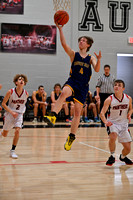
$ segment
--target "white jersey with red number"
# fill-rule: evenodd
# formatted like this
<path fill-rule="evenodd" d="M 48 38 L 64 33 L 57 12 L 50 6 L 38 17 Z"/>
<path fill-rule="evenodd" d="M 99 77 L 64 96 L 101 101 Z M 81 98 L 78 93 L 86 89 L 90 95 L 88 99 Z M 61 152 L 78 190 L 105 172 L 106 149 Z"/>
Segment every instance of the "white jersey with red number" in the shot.
<path fill-rule="evenodd" d="M 121 102 L 120 100 L 116 98 L 114 94 L 113 94 L 111 95 L 110 96 L 111 100 L 110 111 L 107 118 L 108 120 L 109 121 L 110 121 L 115 124 L 124 124 L 128 123 L 127 115 L 129 108 L 129 96 L 125 94 L 124 93 Z"/>
<path fill-rule="evenodd" d="M 9 102 L 8 107 L 12 110 L 18 113 L 24 113 L 26 109 L 26 106 L 25 105 L 27 101 L 27 92 L 24 88 L 22 94 L 19 96 L 17 93 L 16 88 L 12 88 L 11 91 L 11 95 L 9 99 Z"/>

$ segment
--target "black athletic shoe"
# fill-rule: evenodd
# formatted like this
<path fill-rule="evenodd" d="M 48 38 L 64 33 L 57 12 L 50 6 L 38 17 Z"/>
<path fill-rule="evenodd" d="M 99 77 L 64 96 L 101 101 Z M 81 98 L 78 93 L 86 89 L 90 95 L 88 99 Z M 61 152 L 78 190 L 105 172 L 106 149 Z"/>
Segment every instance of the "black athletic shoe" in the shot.
<path fill-rule="evenodd" d="M 111 155 L 106 163 L 106 165 L 112 166 L 113 164 L 114 162 L 115 164 L 115 157 L 114 157 Z"/>
<path fill-rule="evenodd" d="M 121 158 L 121 154 L 119 158 L 122 162 L 126 162 L 124 163 L 128 165 L 133 165 L 133 163 L 130 159 L 126 157 L 123 159 Z"/>

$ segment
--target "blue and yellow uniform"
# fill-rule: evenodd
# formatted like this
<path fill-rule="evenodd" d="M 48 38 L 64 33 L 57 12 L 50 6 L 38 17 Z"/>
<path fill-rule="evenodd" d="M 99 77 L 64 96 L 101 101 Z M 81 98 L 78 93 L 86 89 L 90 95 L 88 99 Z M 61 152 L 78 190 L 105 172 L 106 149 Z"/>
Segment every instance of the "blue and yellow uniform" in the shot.
<path fill-rule="evenodd" d="M 84 58 L 80 56 L 79 52 L 76 52 L 75 55 L 74 59 L 72 63 L 70 72 L 70 76 L 65 85 L 69 86 L 73 92 L 74 99 L 73 97 L 73 99 L 83 105 L 85 101 L 87 93 L 89 89 L 89 82 L 92 74 L 92 70 L 90 62 L 91 56 L 92 55 L 88 55 Z"/>

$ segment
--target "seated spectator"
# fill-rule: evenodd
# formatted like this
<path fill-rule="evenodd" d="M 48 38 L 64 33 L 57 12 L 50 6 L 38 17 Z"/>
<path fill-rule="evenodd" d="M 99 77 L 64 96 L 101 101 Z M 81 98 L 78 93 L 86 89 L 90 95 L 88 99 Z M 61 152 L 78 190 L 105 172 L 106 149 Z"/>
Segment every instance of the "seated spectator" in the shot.
<path fill-rule="evenodd" d="M 57 83 L 54 85 L 54 89 L 51 93 L 51 111 L 53 111 L 55 104 L 61 93 L 61 85 L 58 83 Z M 67 102 L 64 102 L 62 108 L 63 110 L 64 108 L 66 118 L 66 122 L 69 118 L 69 111 Z"/>
<path fill-rule="evenodd" d="M 94 122 L 100 122 L 100 120 L 98 118 L 97 110 L 96 105 L 93 101 L 92 94 L 89 90 L 88 92 L 86 100 L 86 103 L 84 105 L 82 115 L 85 114 L 84 115 L 84 122 L 90 122 L 90 120 L 88 120 L 87 113 L 88 110 L 92 110 L 94 117 Z M 83 118 L 81 115 L 81 121 Z"/>
<path fill-rule="evenodd" d="M 37 122 L 37 118 L 38 110 L 41 110 L 43 115 L 44 116 L 46 112 L 46 107 L 47 105 L 46 100 L 47 94 L 44 90 L 44 86 L 41 85 L 39 86 L 37 91 L 33 91 L 32 95 L 32 99 L 34 108 L 34 118 L 33 123 L 36 123 Z"/>
<path fill-rule="evenodd" d="M 74 114 L 74 106 L 75 104 L 74 103 L 73 96 L 69 96 L 71 97 L 66 98 L 66 102 L 68 103 L 68 107 L 70 110 L 70 112 L 69 117 L 70 115 L 69 119 L 65 120 L 68 122 L 72 122 L 72 121 Z"/>

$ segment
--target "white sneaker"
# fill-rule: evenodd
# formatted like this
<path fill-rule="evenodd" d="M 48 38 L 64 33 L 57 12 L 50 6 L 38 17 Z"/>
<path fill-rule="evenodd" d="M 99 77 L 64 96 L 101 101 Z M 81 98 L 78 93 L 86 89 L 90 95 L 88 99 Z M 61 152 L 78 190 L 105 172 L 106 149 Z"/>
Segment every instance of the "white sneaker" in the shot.
<path fill-rule="evenodd" d="M 12 159 L 17 159 L 18 157 L 15 152 L 15 150 L 10 150 L 10 157 L 14 158 Z"/>
<path fill-rule="evenodd" d="M 31 122 L 33 123 L 37 123 L 37 118 L 36 118 Z"/>

